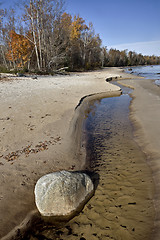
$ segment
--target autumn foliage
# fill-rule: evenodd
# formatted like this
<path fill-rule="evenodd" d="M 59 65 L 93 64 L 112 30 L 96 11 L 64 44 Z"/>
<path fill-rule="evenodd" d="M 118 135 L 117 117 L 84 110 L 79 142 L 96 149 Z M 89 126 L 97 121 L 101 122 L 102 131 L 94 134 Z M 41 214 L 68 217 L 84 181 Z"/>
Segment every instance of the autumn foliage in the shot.
<path fill-rule="evenodd" d="M 29 60 L 30 60 L 31 54 L 33 50 L 33 45 L 27 38 L 22 35 L 16 33 L 16 32 L 12 30 L 9 32 L 8 47 L 8 51 L 6 55 L 8 60 L 12 62 L 15 62 L 18 68 L 24 67 Z"/>
<path fill-rule="evenodd" d="M 22 2 L 21 8 L 24 10 L 21 16 L 17 17 L 15 9 L 8 10 L 0 9 L 0 65 L 2 65 L 9 69 L 21 69 L 25 68 L 34 71 L 53 72 L 60 68 L 67 68 L 72 71 L 75 70 L 93 69 L 98 67 L 113 66 L 139 65 L 150 64 L 160 64 L 160 58 L 153 56 L 144 56 L 127 50 L 121 51 L 114 49 L 107 50 L 107 47 L 102 47 L 102 42 L 99 34 L 96 34 L 92 23 L 86 24 L 85 20 L 78 15 L 71 16 L 71 14 L 64 12 L 63 0 L 28 0 Z"/>
<path fill-rule="evenodd" d="M 84 20 L 78 15 L 79 16 L 74 16 L 74 18 L 71 24 L 71 28 L 70 26 L 71 30 L 70 36 L 71 40 L 73 40 L 80 39 L 82 31 L 85 30 L 89 29 L 88 28 L 87 25 L 86 25 Z"/>

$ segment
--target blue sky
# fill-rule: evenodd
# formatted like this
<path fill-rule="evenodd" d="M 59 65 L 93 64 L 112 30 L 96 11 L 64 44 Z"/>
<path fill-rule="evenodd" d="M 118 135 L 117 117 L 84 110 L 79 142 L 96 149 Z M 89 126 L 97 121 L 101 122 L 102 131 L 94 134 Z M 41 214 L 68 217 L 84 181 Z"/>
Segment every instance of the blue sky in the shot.
<path fill-rule="evenodd" d="M 88 22 L 92 22 L 94 26 L 96 33 L 99 33 L 102 40 L 104 46 L 111 47 L 115 47 L 120 49 L 120 50 L 124 49 L 135 50 L 144 54 L 153 54 L 160 55 L 160 0 L 78 0 L 68 0 L 66 3 L 67 9 L 70 13 L 75 14 L 79 14 Z"/>
<path fill-rule="evenodd" d="M 66 0 L 66 11 L 73 15 L 78 14 L 85 19 L 87 23 L 92 22 L 96 33 L 99 33 L 103 43 L 103 45 L 109 47 L 107 48 L 113 47 L 121 50 L 124 49 L 134 50 L 143 54 L 156 55 L 160 55 L 160 0 Z M 14 0 L 0 0 L 0 2 L 4 1 L 4 6 L 8 6 L 13 4 Z"/>

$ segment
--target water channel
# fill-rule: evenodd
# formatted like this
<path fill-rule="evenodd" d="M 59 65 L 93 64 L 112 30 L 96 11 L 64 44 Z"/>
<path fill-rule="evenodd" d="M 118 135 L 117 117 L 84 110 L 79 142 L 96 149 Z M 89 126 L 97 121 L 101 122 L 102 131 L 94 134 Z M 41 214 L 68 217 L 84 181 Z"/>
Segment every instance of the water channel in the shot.
<path fill-rule="evenodd" d="M 155 213 L 152 200 L 154 192 L 154 186 L 150 169 L 146 163 L 147 158 L 135 142 L 133 136 L 133 127 L 129 118 L 129 109 L 131 102 L 130 89 L 123 87 L 123 94 L 119 97 L 105 98 L 90 102 L 90 107 L 85 114 L 84 127 L 83 131 L 86 137 L 87 161 L 90 163 L 89 168 L 96 185 L 96 190 L 94 195 L 86 205 L 80 214 L 64 225 L 58 228 L 44 226 L 32 232 L 26 239 L 36 240 L 39 239 L 84 240 L 105 240 L 109 239 L 122 240 L 146 240 L 152 239 L 153 222 Z"/>

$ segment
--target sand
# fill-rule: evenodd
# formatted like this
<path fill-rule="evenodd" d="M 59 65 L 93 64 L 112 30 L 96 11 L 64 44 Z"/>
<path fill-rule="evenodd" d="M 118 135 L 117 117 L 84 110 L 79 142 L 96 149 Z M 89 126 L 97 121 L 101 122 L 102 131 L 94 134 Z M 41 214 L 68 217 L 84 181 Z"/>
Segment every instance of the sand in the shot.
<path fill-rule="evenodd" d="M 133 139 L 132 126 L 129 120 L 129 95 L 123 95 L 123 96 L 111 98 L 104 98 L 101 102 L 95 101 L 91 105 L 91 111 L 87 120 L 87 126 L 86 131 L 88 131 L 87 151 L 87 156 L 91 163 L 93 173 L 92 180 L 96 179 L 98 183 L 94 196 L 86 205 L 82 212 L 74 218 L 58 231 L 51 228 L 46 229 L 37 227 L 37 231 L 32 232 L 32 240 L 37 240 L 38 236 L 42 236 L 51 239 L 56 239 L 55 234 L 58 239 L 88 239 L 101 239 L 108 240 L 112 239 L 143 240 L 148 240 L 152 239 L 152 232 L 155 213 L 153 204 L 154 186 L 152 175 L 149 167 L 146 163 L 146 156 L 140 149 Z"/>
<path fill-rule="evenodd" d="M 42 176 L 50 172 L 62 170 L 79 170 L 84 168 L 85 164 L 85 157 L 82 150 L 81 135 L 82 114 L 78 106 L 75 112 L 76 105 L 77 107 L 81 98 L 90 95 L 94 97 L 96 93 L 105 96 L 120 95 L 120 88 L 105 81 L 108 77 L 120 77 L 119 70 L 107 69 L 108 70 L 72 74 L 69 76 L 56 76 L 52 77 L 48 76 L 42 76 L 37 79 L 33 79 L 28 77 L 24 78 L 8 77 L 7 81 L 0 80 L 0 129 L 1 133 L 0 138 L 0 169 L 1 173 L 0 178 L 0 236 L 1 238 L 7 234 L 23 221 L 27 214 L 36 209 L 34 201 L 34 187 L 37 180 Z"/>
<path fill-rule="evenodd" d="M 156 193 L 154 199 L 154 203 L 156 214 L 154 234 L 153 233 L 152 239 L 160 239 L 160 193 L 159 189 L 160 185 L 160 88 L 151 80 L 147 80 L 143 78 L 139 79 L 138 78 L 134 79 L 122 81 L 120 82 L 126 85 L 131 86 L 135 89 L 132 93 L 133 100 L 131 106 L 131 112 L 130 116 L 133 123 L 135 127 L 134 132 L 135 139 L 138 144 L 146 155 L 147 157 L 147 162 L 151 168 L 152 172 L 152 176 L 153 176 L 156 189 L 155 190 Z"/>
<path fill-rule="evenodd" d="M 153 239 L 159 239 L 160 235 L 159 231 L 160 223 L 158 216 L 160 216 L 159 209 L 159 205 L 160 197 L 158 188 L 160 181 L 159 164 L 160 156 L 159 121 L 160 117 L 159 104 L 160 89 L 150 81 L 124 73 L 122 69 L 114 68 L 110 68 L 99 71 L 73 74 L 69 76 L 38 77 L 38 79 L 24 78 L 13 79 L 10 81 L 1 81 L 0 84 L 0 129 L 1 133 L 0 140 L 0 169 L 1 173 L 0 178 L 0 237 L 4 236 L 21 223 L 28 213 L 36 210 L 34 200 L 34 186 L 37 180 L 43 175 L 47 173 L 63 169 L 68 170 L 79 170 L 85 168 L 85 157 L 81 132 L 84 108 L 87 108 L 87 101 L 88 97 L 83 100 L 83 108 L 79 104 L 81 99 L 89 95 L 91 99 L 97 96 L 115 96 L 120 94 L 119 88 L 105 81 L 108 77 L 119 77 L 124 78 L 120 82 L 135 88 L 132 94 L 133 98 L 131 106 L 131 112 L 130 116 L 135 126 L 134 131 L 135 139 L 146 155 L 147 157 L 147 164 L 151 167 L 156 187 L 156 194 L 154 202 L 157 215 L 155 221 L 155 229 Z"/>

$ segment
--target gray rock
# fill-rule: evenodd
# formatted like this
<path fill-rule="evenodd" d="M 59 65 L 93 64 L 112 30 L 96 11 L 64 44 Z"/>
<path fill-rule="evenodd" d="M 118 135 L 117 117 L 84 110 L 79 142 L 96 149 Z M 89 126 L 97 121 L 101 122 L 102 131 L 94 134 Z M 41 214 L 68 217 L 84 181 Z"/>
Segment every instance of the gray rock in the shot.
<path fill-rule="evenodd" d="M 25 75 L 21 73 L 17 73 L 17 77 L 27 77 Z"/>
<path fill-rule="evenodd" d="M 35 199 L 36 205 L 38 209 L 42 216 L 68 216 L 75 213 L 78 209 L 82 208 L 92 195 L 94 190 L 94 187 L 92 181 L 89 176 L 84 173 L 74 172 L 62 171 L 48 174 L 40 178 L 37 182 L 35 188 Z"/>

